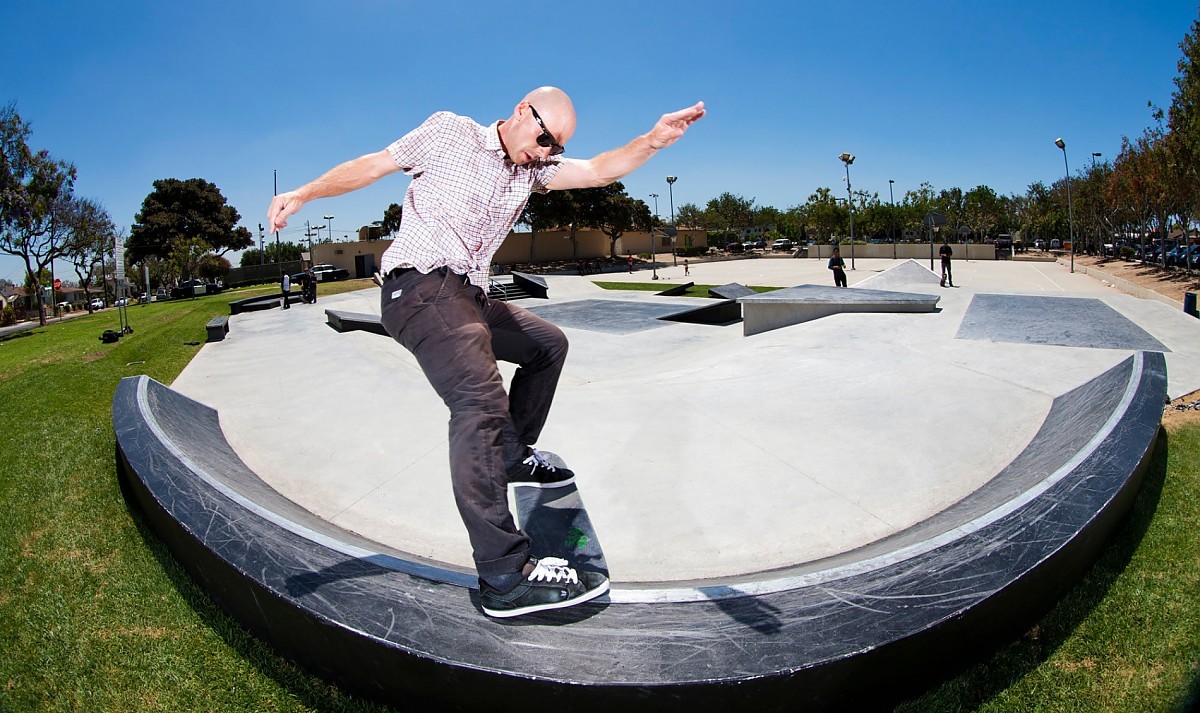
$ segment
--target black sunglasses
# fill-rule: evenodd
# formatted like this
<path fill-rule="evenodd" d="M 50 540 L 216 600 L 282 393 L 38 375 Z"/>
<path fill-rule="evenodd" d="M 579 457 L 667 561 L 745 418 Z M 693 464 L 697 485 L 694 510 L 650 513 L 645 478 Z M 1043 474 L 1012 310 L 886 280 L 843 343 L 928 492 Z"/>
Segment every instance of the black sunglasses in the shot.
<path fill-rule="evenodd" d="M 538 136 L 537 143 L 539 146 L 551 148 L 550 155 L 559 155 L 565 152 L 565 148 L 556 142 L 554 137 L 548 130 L 534 107 L 530 104 L 530 109 L 533 116 L 542 130 L 542 134 Z"/>

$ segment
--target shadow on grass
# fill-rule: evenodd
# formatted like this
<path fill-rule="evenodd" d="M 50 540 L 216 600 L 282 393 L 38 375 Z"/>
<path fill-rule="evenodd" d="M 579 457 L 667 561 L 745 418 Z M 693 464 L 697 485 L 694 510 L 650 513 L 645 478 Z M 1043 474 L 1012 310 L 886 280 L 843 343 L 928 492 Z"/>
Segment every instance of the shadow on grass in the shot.
<path fill-rule="evenodd" d="M 1110 543 L 1080 582 L 1067 592 L 1049 612 L 1018 640 L 1003 647 L 987 660 L 972 664 L 956 677 L 897 707 L 897 711 L 972 711 L 997 696 L 1045 663 L 1079 627 L 1106 597 L 1114 584 L 1126 569 L 1142 542 L 1153 520 L 1161 499 L 1167 470 L 1168 434 L 1164 428 L 1155 443 L 1138 495 L 1122 525 L 1114 532 Z M 1193 701 L 1197 683 L 1193 682 Z"/>
<path fill-rule="evenodd" d="M 222 610 L 192 578 L 149 525 L 127 480 L 118 447 L 116 472 L 119 487 L 137 532 L 173 587 L 206 627 L 220 637 L 235 655 L 247 662 L 262 675 L 275 681 L 283 689 L 280 698 L 293 697 L 309 709 L 322 711 L 333 710 L 357 713 L 388 713 L 392 708 L 352 696 L 326 680 L 301 668 L 255 636 Z M 179 672 L 180 679 L 186 681 L 192 672 Z M 184 655 L 177 660 L 187 660 Z"/>
<path fill-rule="evenodd" d="M 29 328 L 11 332 L 0 336 L 0 342 L 5 342 L 16 339 L 34 336 L 35 331 L 38 327 Z"/>

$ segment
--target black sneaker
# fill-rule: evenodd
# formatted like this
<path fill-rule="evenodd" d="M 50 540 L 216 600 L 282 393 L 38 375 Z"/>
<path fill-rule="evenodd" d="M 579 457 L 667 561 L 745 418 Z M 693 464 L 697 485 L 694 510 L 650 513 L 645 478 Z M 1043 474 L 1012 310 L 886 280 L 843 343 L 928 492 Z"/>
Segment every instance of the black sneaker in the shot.
<path fill-rule="evenodd" d="M 566 560 L 558 558 L 529 559 L 534 565 L 533 571 L 509 592 L 502 593 L 481 581 L 480 588 L 482 609 L 490 617 L 507 618 L 542 611 L 570 607 L 596 598 L 609 590 L 609 580 L 602 574 L 588 571 L 578 572 L 569 566 Z"/>
<path fill-rule="evenodd" d="M 542 452 L 530 448 L 530 455 L 510 468 L 507 472 L 509 485 L 545 488 L 553 488 L 562 487 L 574 482 L 575 474 L 565 467 L 565 463 L 557 455 L 547 452 Z"/>

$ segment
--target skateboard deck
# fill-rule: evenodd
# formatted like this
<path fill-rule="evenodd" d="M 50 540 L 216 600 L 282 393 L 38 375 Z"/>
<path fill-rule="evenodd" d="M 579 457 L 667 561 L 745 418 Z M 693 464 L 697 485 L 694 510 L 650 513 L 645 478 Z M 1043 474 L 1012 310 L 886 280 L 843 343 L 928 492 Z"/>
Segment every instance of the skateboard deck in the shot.
<path fill-rule="evenodd" d="M 532 541 L 531 553 L 537 557 L 561 557 L 577 570 L 599 572 L 608 578 L 609 572 L 599 540 L 575 483 L 555 488 L 520 486 L 513 487 L 519 525 Z"/>

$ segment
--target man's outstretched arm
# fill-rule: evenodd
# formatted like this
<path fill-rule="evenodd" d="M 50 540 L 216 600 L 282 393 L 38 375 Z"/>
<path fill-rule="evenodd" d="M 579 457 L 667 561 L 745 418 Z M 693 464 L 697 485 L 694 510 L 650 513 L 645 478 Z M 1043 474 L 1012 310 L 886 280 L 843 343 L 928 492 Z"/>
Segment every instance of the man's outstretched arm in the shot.
<path fill-rule="evenodd" d="M 268 212 L 269 231 L 274 232 L 286 226 L 288 217 L 296 213 L 308 201 L 345 194 L 372 184 L 385 176 L 401 170 L 386 149 L 340 164 L 304 186 L 275 196 L 270 205 Z"/>
<path fill-rule="evenodd" d="M 671 145 L 681 137 L 691 125 L 707 114 L 702 101 L 693 106 L 663 115 L 650 132 L 634 139 L 624 146 L 602 153 L 588 160 L 564 159 L 560 168 L 547 187 L 554 190 L 597 187 L 607 185 L 631 173 L 642 165 L 659 150 Z"/>

